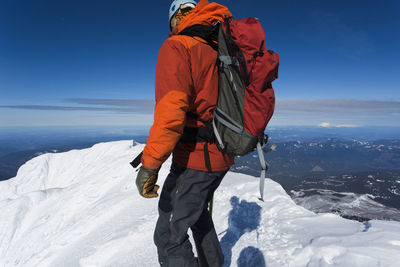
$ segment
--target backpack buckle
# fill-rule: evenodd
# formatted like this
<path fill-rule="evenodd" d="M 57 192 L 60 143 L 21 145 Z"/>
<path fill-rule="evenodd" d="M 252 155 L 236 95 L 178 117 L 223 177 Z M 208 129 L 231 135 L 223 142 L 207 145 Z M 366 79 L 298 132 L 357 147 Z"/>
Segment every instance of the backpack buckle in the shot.
<path fill-rule="evenodd" d="M 258 137 L 258 140 L 261 145 L 261 146 L 266 145 L 268 144 L 269 136 L 267 134 L 263 133 Z"/>

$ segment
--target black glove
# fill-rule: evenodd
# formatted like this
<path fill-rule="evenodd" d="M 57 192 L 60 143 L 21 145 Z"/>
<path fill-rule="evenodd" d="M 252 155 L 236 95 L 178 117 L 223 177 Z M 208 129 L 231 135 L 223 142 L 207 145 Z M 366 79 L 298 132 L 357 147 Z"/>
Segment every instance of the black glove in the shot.
<path fill-rule="evenodd" d="M 160 187 L 156 184 L 158 177 L 158 173 L 160 168 L 153 170 L 147 168 L 142 165 L 137 175 L 136 181 L 136 185 L 141 196 L 142 196 L 146 198 L 153 198 L 158 197 L 158 195 L 157 191 Z"/>

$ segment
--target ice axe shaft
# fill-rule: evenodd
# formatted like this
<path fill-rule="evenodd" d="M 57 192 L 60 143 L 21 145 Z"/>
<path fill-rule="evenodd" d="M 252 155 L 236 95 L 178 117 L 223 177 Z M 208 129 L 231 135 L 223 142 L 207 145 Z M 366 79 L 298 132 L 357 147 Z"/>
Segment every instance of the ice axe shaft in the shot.
<path fill-rule="evenodd" d="M 213 204 L 214 194 L 211 198 L 210 202 L 208 204 L 208 209 L 210 216 L 212 216 L 213 208 Z"/>
<path fill-rule="evenodd" d="M 131 166 L 135 169 L 138 167 L 141 162 L 141 157 L 142 159 L 143 150 L 131 163 L 130 161 Z"/>

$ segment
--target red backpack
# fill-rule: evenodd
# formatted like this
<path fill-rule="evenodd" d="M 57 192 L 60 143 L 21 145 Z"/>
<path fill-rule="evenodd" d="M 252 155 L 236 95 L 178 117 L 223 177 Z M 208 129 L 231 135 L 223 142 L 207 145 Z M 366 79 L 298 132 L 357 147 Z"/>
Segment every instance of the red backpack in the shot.
<path fill-rule="evenodd" d="M 263 133 L 274 112 L 275 102 L 274 90 L 271 83 L 278 77 L 279 55 L 271 50 L 265 50 L 265 34 L 259 21 L 255 18 L 236 19 L 226 18 L 223 23 L 218 22 L 213 26 L 195 25 L 185 29 L 179 34 L 184 35 L 201 37 L 216 49 L 218 49 L 219 89 L 217 106 L 213 111 L 213 119 L 209 122 L 205 122 L 207 126 L 196 130 L 193 136 L 193 129 L 185 129 L 182 139 L 186 141 L 206 141 L 204 149 L 206 166 L 210 169 L 210 165 L 207 147 L 207 142 L 216 143 L 219 149 L 224 153 L 235 156 L 248 154 L 257 148 L 262 168 L 260 183 L 261 200 L 263 196 L 265 173 L 267 168 L 262 151 L 262 146 L 267 143 L 268 136 Z M 188 113 L 189 116 L 198 118 L 198 115 Z"/>

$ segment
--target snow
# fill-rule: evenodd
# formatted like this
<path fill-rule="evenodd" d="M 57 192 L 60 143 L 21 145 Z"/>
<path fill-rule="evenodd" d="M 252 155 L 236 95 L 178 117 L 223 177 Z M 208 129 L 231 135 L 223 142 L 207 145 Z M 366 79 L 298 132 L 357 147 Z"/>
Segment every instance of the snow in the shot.
<path fill-rule="evenodd" d="M 292 190 L 291 192 L 296 203 L 304 208 L 318 212 L 330 212 L 339 213 L 343 216 L 365 218 L 392 218 L 393 220 L 400 221 L 400 215 L 399 210 L 391 207 L 388 207 L 374 200 L 376 196 L 369 194 L 358 194 L 350 192 L 338 192 L 330 190 L 314 188 L 297 191 Z M 310 192 L 314 192 L 311 195 Z"/>
<path fill-rule="evenodd" d="M 129 163 L 144 147 L 139 144 L 132 144 L 131 140 L 98 144 L 88 149 L 41 155 L 29 161 L 20 168 L 16 177 L 0 183 L 0 266 L 158 266 L 156 252 L 152 236 L 157 217 L 157 199 L 145 199 L 139 196 L 134 181 L 136 175 Z M 229 172 L 216 193 L 214 207 L 214 220 L 226 260 L 226 266 L 396 266 L 400 259 L 400 223 L 376 220 L 362 223 L 345 219 L 333 214 L 316 214 L 295 204 L 280 185 L 270 179 L 266 179 L 264 203 L 258 200 L 258 179 L 247 175 Z M 163 184 L 171 163 L 169 159 L 161 168 L 159 184 Z"/>

